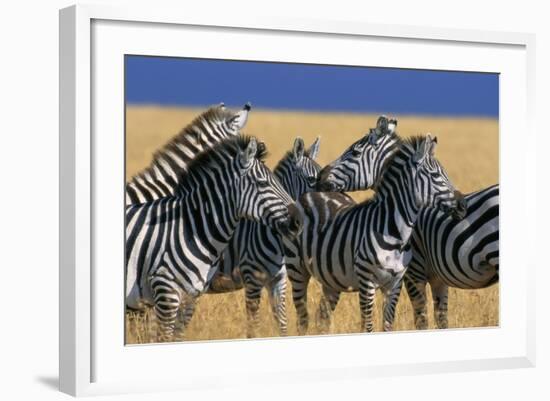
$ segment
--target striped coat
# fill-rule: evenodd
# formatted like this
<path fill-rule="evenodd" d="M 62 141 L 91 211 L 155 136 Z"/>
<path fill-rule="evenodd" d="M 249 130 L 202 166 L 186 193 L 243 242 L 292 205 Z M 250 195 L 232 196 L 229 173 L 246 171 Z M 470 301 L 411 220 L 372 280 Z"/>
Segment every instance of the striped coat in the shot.
<path fill-rule="evenodd" d="M 176 193 L 150 202 L 126 207 L 126 304 L 128 308 L 142 310 L 148 307 L 154 307 L 159 329 L 158 338 L 161 342 L 174 339 L 174 333 L 176 317 L 186 297 L 197 297 L 206 290 L 215 271 L 214 264 L 227 246 L 241 218 L 255 219 L 286 235 L 295 235 L 301 227 L 300 217 L 292 200 L 262 161 L 265 154 L 265 146 L 248 137 L 233 137 L 225 140 L 199 154 L 189 165 L 188 171 L 180 177 Z"/>

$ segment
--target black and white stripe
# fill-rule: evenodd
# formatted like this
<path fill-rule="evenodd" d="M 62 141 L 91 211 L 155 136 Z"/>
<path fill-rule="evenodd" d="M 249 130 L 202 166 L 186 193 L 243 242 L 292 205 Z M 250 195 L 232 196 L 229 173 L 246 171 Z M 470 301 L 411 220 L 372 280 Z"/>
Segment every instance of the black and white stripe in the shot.
<path fill-rule="evenodd" d="M 173 194 L 178 184 L 178 178 L 181 173 L 186 170 L 189 163 L 195 156 L 205 149 L 212 146 L 225 138 L 238 135 L 240 130 L 245 126 L 251 106 L 248 102 L 241 111 L 235 113 L 227 109 L 223 103 L 209 109 L 197 117 L 176 136 L 160 150 L 154 154 L 151 164 L 145 169 L 130 180 L 126 185 L 126 205 L 138 204 L 154 200 Z"/>
<path fill-rule="evenodd" d="M 397 124 L 397 120 L 388 118 L 384 116 L 379 116 L 376 126 L 346 149 L 339 158 L 323 168 L 319 176 L 317 189 L 323 191 L 331 191 L 356 190 L 361 187 L 371 188 L 378 181 L 385 164 L 394 154 L 400 144 L 400 140 L 395 131 Z M 287 270 L 292 286 L 292 296 L 298 315 L 298 328 L 300 332 L 305 332 L 309 321 L 307 309 L 307 291 L 310 278 L 310 274 L 300 260 L 298 246 L 296 242 L 285 241 L 285 252 L 290 262 L 287 262 Z M 349 199 L 352 203 L 351 198 L 337 197 L 326 198 L 326 209 L 335 210 L 346 205 Z"/>
<path fill-rule="evenodd" d="M 397 120 L 393 118 L 389 119 L 383 115 L 377 119 L 376 128 L 371 128 L 369 132 L 346 149 L 339 158 L 323 168 L 317 190 L 334 192 L 355 191 L 373 187 L 380 176 L 385 163 L 391 156 L 396 149 L 399 139 L 396 133 Z"/>
<path fill-rule="evenodd" d="M 247 319 L 247 336 L 252 338 L 256 335 L 259 322 L 258 314 L 262 288 L 266 288 L 268 293 L 273 315 L 278 327 L 279 335 L 287 335 L 286 295 L 286 288 L 287 276 L 284 258 L 284 251 L 282 241 L 278 233 L 266 226 L 250 220 L 242 220 L 219 262 L 219 269 L 213 278 L 208 293 L 221 293 L 237 290 L 244 287 L 245 292 Z M 301 194 L 315 190 L 320 167 L 315 161 L 319 151 L 319 138 L 306 150 L 302 138 L 297 138 L 294 143 L 293 149 L 282 158 L 273 170 L 274 174 L 291 197 L 296 201 Z M 187 325 L 192 317 L 194 305 L 187 304 L 184 313 L 180 318 L 182 324 Z"/>
<path fill-rule="evenodd" d="M 499 186 L 495 185 L 465 196 L 466 212 L 464 219 L 457 220 L 432 208 L 423 209 L 420 213 L 411 239 L 412 251 L 412 259 L 404 279 L 405 287 L 411 300 L 415 316 L 416 329 L 426 329 L 428 325 L 427 310 L 426 283 L 430 284 L 434 308 L 435 321 L 438 328 L 448 328 L 448 288 L 473 289 L 485 288 L 499 281 Z"/>
<path fill-rule="evenodd" d="M 360 307 L 362 320 L 361 329 L 369 332 L 373 330 L 372 314 L 376 289 L 382 289 L 388 301 L 400 287 L 403 276 L 411 257 L 409 240 L 419 212 L 422 207 L 430 205 L 449 212 L 458 210 L 462 199 L 460 193 L 455 190 L 443 168 L 434 156 L 436 140 L 428 137 L 416 137 L 403 141 L 384 164 L 377 181 L 375 198 L 357 205 L 346 195 L 338 193 L 309 193 L 300 198 L 299 207 L 303 208 L 304 218 L 303 232 L 294 242 L 298 249 L 297 254 L 287 254 L 289 276 L 294 286 L 290 263 L 294 264 L 292 270 L 302 273 L 298 285 L 302 286 L 313 275 L 323 286 L 324 300 L 318 316 L 328 320 L 338 301 L 339 294 L 344 291 L 359 291 Z M 301 333 L 306 330 L 308 321 L 306 298 L 295 299 Z M 384 329 L 390 331 L 396 306 L 386 302 L 384 310 Z M 352 188 L 360 177 L 356 175 L 347 182 Z M 362 170 L 349 169 L 348 171 L 369 171 L 366 167 Z M 286 246 L 287 252 L 292 250 L 292 246 Z M 350 163 L 345 158 L 341 163 Z M 337 162 L 332 168 L 340 167 Z M 341 190 L 350 190 L 344 186 Z"/>
<path fill-rule="evenodd" d="M 292 200 L 262 161 L 266 146 L 252 138 L 238 136 L 226 139 L 200 153 L 188 166 L 188 171 L 179 178 L 175 194 L 142 204 L 126 207 L 126 304 L 128 308 L 142 310 L 147 307 L 153 307 L 159 324 L 158 340 L 165 341 L 173 339 L 177 313 L 186 297 L 197 297 L 206 290 L 215 271 L 213 265 L 227 245 L 241 218 L 255 219 L 285 235 L 296 235 L 301 226 L 300 217 Z"/>

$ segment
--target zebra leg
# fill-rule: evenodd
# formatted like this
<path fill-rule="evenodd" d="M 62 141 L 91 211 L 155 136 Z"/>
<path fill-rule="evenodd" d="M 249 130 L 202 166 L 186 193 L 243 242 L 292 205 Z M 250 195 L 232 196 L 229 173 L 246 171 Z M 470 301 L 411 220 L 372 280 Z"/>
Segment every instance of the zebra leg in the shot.
<path fill-rule="evenodd" d="M 175 336 L 179 338 L 184 338 L 184 334 L 186 329 L 189 325 L 194 313 L 196 306 L 196 298 L 189 296 L 184 296 L 181 306 L 177 315 L 177 319 L 175 323 Z"/>
<path fill-rule="evenodd" d="M 174 332 L 176 319 L 181 302 L 181 294 L 175 283 L 175 279 L 168 269 L 161 266 L 153 275 L 150 279 L 154 302 L 154 309 L 156 317 L 158 323 L 157 328 L 157 341 L 162 342 L 172 341 L 174 338 Z"/>
<path fill-rule="evenodd" d="M 436 324 L 439 329 L 444 329 L 448 328 L 448 286 L 439 280 L 431 280 L 430 284 L 432 292 L 432 296 L 434 307 L 434 315 Z"/>
<path fill-rule="evenodd" d="M 288 277 L 292 286 L 292 297 L 297 316 L 297 329 L 298 335 L 306 335 L 309 324 L 309 319 L 307 305 L 307 295 L 308 287 L 311 276 L 305 266 L 302 258 L 300 255 L 300 245 L 298 240 L 290 241 L 284 238 L 283 242 L 286 268 Z"/>
<path fill-rule="evenodd" d="M 384 309 L 383 313 L 384 317 L 384 323 L 383 327 L 384 331 L 392 331 L 395 317 L 395 313 L 396 309 L 399 299 L 401 291 L 402 285 L 402 280 L 400 280 L 393 288 L 389 293 L 385 294 L 384 301 Z"/>
<path fill-rule="evenodd" d="M 373 312 L 376 289 L 375 284 L 370 280 L 363 278 L 359 277 L 359 300 L 361 315 L 361 331 L 366 332 L 372 332 L 374 328 L 373 319 Z"/>
<path fill-rule="evenodd" d="M 427 301 L 426 296 L 426 281 L 416 281 L 407 275 L 405 277 L 405 286 L 413 307 L 415 324 L 417 330 L 424 330 L 428 328 L 427 306 L 426 305 Z"/>
<path fill-rule="evenodd" d="M 280 337 L 281 336 L 286 336 L 288 328 L 287 322 L 286 301 L 286 269 L 284 274 L 280 274 L 276 276 L 269 286 L 269 298 L 273 316 L 277 324 Z"/>
<path fill-rule="evenodd" d="M 259 311 L 261 296 L 261 292 L 263 287 L 261 283 L 258 283 L 254 280 L 250 280 L 245 278 L 245 301 L 247 320 L 247 338 L 252 338 L 256 337 L 259 327 Z"/>
<path fill-rule="evenodd" d="M 291 278 L 293 302 L 297 313 L 297 330 L 299 335 L 303 335 L 307 334 L 309 323 L 309 318 L 307 306 L 307 296 L 308 286 L 311 276 L 305 271 L 298 275 L 295 271 L 291 277 L 289 272 L 289 276 Z"/>
<path fill-rule="evenodd" d="M 329 332 L 331 325 L 331 317 L 339 301 L 340 297 L 340 292 L 334 291 L 334 290 L 323 285 L 323 294 L 321 298 L 317 312 L 316 320 L 321 332 L 324 333 Z"/>

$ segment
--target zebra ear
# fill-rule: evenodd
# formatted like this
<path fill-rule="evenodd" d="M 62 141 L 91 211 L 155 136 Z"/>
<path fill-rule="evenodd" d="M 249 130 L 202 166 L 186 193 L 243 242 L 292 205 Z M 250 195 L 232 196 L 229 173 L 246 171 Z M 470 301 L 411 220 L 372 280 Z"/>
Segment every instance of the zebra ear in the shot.
<path fill-rule="evenodd" d="M 388 119 L 385 115 L 381 115 L 378 119 L 377 121 L 376 128 L 376 133 L 379 135 L 384 135 L 388 130 Z"/>
<path fill-rule="evenodd" d="M 395 132 L 397 125 L 397 119 L 395 118 L 390 118 L 388 121 L 388 132 L 391 134 L 395 133 Z"/>
<path fill-rule="evenodd" d="M 241 165 L 244 166 L 244 170 L 246 171 L 252 164 L 257 152 L 257 143 L 256 138 L 252 137 L 245 150 L 240 152 L 240 157 Z"/>
<path fill-rule="evenodd" d="M 239 130 L 243 129 L 247 122 L 248 118 L 249 111 L 251 110 L 251 106 L 250 102 L 248 102 L 244 105 L 243 109 L 238 112 L 233 116 L 231 118 L 229 122 L 229 126 L 233 129 L 235 130 Z"/>
<path fill-rule="evenodd" d="M 369 131 L 369 133 L 365 134 L 365 136 L 367 139 L 366 143 L 365 143 L 361 145 L 363 146 L 367 143 L 371 145 L 375 145 L 377 140 L 378 140 L 378 136 L 376 132 L 376 129 L 371 128 Z"/>
<path fill-rule="evenodd" d="M 427 145 L 427 150 L 429 154 L 429 155 L 433 157 L 435 153 L 435 148 L 438 142 L 437 139 L 436 135 L 432 138 L 431 134 L 427 134 L 427 136 L 426 141 L 428 142 Z"/>
<path fill-rule="evenodd" d="M 427 134 L 426 138 L 423 140 L 413 156 L 413 161 L 418 164 L 422 163 L 429 156 L 433 156 L 435 151 L 435 147 L 437 143 L 437 138 L 432 139 L 431 134 Z"/>
<path fill-rule="evenodd" d="M 319 151 L 320 143 L 320 138 L 319 135 L 310 147 L 307 152 L 309 158 L 313 160 L 315 160 L 318 155 Z"/>
<path fill-rule="evenodd" d="M 300 164 L 303 160 L 305 149 L 304 141 L 301 137 L 297 137 L 295 140 L 293 148 L 293 156 L 295 164 Z"/>

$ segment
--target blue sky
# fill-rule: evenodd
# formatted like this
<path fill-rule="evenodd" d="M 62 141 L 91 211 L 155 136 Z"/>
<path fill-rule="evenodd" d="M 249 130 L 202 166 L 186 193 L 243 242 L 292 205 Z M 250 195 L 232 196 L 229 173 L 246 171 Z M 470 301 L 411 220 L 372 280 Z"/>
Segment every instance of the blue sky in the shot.
<path fill-rule="evenodd" d="M 128 104 L 143 104 L 197 106 L 206 106 L 223 102 L 228 106 L 241 106 L 249 100 L 255 108 L 348 112 L 376 112 L 392 114 L 407 114 L 498 117 L 498 74 L 380 68 L 253 62 L 141 56 L 126 56 L 125 78 L 126 100 Z"/>

